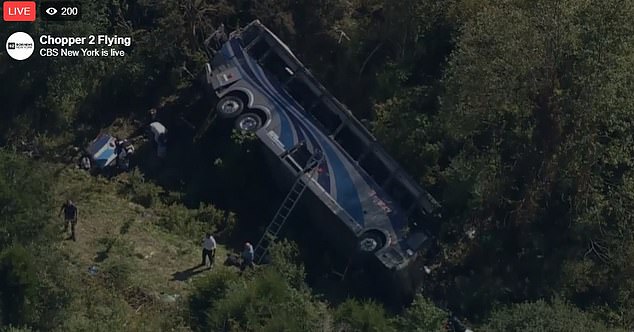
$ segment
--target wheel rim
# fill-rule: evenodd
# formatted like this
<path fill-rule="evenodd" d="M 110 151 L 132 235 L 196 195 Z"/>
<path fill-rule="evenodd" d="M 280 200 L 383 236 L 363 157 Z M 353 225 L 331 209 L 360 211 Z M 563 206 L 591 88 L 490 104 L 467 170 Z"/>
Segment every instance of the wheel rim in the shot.
<path fill-rule="evenodd" d="M 240 110 L 240 105 L 237 101 L 233 100 L 226 100 L 221 106 L 221 112 L 225 114 L 231 114 L 236 112 Z"/>
<path fill-rule="evenodd" d="M 360 249 L 363 251 L 367 252 L 371 252 L 375 250 L 378 246 L 378 242 L 375 239 L 371 238 L 365 238 L 360 241 Z"/>
<path fill-rule="evenodd" d="M 258 119 L 253 116 L 246 116 L 239 120 L 238 126 L 241 130 L 251 132 L 256 131 L 259 127 L 259 123 Z"/>

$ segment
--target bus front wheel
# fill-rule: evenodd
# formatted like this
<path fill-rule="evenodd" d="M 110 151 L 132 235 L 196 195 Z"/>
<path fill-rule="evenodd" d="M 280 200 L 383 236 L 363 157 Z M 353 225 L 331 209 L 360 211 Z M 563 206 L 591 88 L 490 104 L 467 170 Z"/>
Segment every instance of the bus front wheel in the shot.
<path fill-rule="evenodd" d="M 253 113 L 245 113 L 238 117 L 235 122 L 235 128 L 242 132 L 255 132 L 262 127 L 263 123 L 262 119 L 257 114 Z"/>
<path fill-rule="evenodd" d="M 226 96 L 221 99 L 218 103 L 216 107 L 217 112 L 220 117 L 228 119 L 230 118 L 234 118 L 241 114 L 244 109 L 244 103 L 242 99 L 236 96 L 230 95 L 232 96 Z"/>

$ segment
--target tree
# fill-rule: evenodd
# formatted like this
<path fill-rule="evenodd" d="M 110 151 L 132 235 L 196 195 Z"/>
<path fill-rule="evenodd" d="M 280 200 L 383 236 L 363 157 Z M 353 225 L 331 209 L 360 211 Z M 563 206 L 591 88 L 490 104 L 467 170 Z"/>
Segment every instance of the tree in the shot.
<path fill-rule="evenodd" d="M 433 332 L 446 331 L 446 327 L 448 314 L 437 307 L 430 301 L 419 294 L 415 298 L 412 304 L 406 309 L 404 313 L 395 319 L 395 325 L 398 331 L 425 332 Z"/>
<path fill-rule="evenodd" d="M 611 328 L 598 321 L 591 315 L 581 311 L 573 305 L 561 299 L 555 299 L 552 303 L 548 303 L 542 300 L 536 302 L 517 304 L 502 308 L 493 312 L 486 324 L 481 329 L 485 331 L 497 332 L 544 331 L 556 332 L 579 331 L 625 331 Z"/>
<path fill-rule="evenodd" d="M 447 190 L 464 199 L 449 213 L 458 230 L 473 226 L 480 234 L 456 260 L 458 267 L 451 272 L 460 275 L 449 292 L 455 304 L 470 313 L 485 312 L 488 303 L 536 299 L 550 294 L 561 287 L 572 300 L 585 307 L 598 304 L 597 299 L 607 299 L 612 307 L 632 307 L 631 285 L 621 280 L 630 280 L 632 271 L 627 267 L 632 245 L 632 175 L 632 130 L 631 119 L 634 114 L 634 100 L 629 92 L 633 76 L 634 4 L 617 1 L 535 1 L 530 3 L 508 0 L 485 4 L 462 25 L 456 48 L 450 59 L 444 82 L 445 92 L 441 98 L 443 127 L 447 134 L 451 165 L 441 173 Z M 631 327 L 632 316 L 625 313 L 621 320 Z"/>
<path fill-rule="evenodd" d="M 51 227 L 50 218 L 52 209 L 50 197 L 50 173 L 32 162 L 0 149 L 0 251 L 14 243 L 28 244 L 44 237 Z"/>
<path fill-rule="evenodd" d="M 287 241 L 271 247 L 273 264 L 258 270 L 256 274 L 246 274 L 239 278 L 234 271 L 219 271 L 204 279 L 197 282 L 195 290 L 189 302 L 189 307 L 192 320 L 192 327 L 196 330 L 215 330 L 222 329 L 234 331 L 316 331 L 329 324 L 330 313 L 325 304 L 314 298 L 305 284 L 303 267 L 294 263 L 296 248 Z"/>
<path fill-rule="evenodd" d="M 21 326 L 32 322 L 37 319 L 33 316 L 35 312 L 35 306 L 37 291 L 37 277 L 33 260 L 29 252 L 24 247 L 16 246 L 5 250 L 0 255 L 0 322 L 7 325 Z"/>
<path fill-rule="evenodd" d="M 353 299 L 349 299 L 337 307 L 337 309 L 334 315 L 336 324 L 342 329 L 348 331 L 382 332 L 395 331 L 390 321 L 387 317 L 385 310 L 382 306 L 372 301 L 360 301 Z"/>

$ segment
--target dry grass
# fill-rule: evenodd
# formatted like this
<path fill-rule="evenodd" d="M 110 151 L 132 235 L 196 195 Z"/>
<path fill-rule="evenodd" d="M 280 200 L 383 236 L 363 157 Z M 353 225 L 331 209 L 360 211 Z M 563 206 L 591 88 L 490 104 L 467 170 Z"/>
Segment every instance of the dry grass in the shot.
<path fill-rule="evenodd" d="M 124 287 L 116 290 L 136 312 L 145 310 L 143 299 L 147 296 L 157 299 L 174 298 L 185 298 L 191 288 L 192 280 L 226 267 L 222 265 L 226 257 L 226 250 L 220 245 L 217 254 L 213 271 L 199 268 L 190 270 L 200 263 L 200 248 L 197 242 L 201 239 L 188 239 L 167 233 L 155 224 L 160 214 L 161 207 L 154 209 L 148 209 L 128 201 L 117 194 L 119 186 L 115 180 L 109 181 L 103 178 L 91 176 L 85 172 L 71 168 L 63 168 L 58 173 L 58 183 L 55 192 L 59 205 L 67 198 L 74 200 L 79 210 L 79 220 L 77 226 L 77 241 L 63 240 L 61 234 L 59 247 L 65 254 L 71 266 L 77 267 L 77 273 L 87 274 L 88 268 L 95 265 L 98 269 L 97 277 L 110 265 L 126 263 L 129 267 L 129 277 L 125 280 Z"/>

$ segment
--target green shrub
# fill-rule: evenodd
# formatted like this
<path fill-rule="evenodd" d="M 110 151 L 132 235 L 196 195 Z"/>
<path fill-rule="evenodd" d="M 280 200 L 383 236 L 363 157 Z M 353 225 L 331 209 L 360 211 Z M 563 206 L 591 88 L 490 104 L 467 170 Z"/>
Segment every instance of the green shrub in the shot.
<path fill-rule="evenodd" d="M 33 258 L 28 250 L 20 246 L 15 246 L 5 250 L 0 255 L 0 319 L 3 324 L 19 326 L 26 324 L 35 320 L 33 316 L 34 312 L 34 305 L 37 300 L 37 282 L 38 284 L 37 272 L 33 263 Z"/>
<path fill-rule="evenodd" d="M 190 238 L 198 238 L 207 232 L 211 232 L 217 235 L 223 236 L 231 233 L 235 225 L 235 217 L 232 213 L 225 222 L 225 212 L 210 205 L 201 204 L 198 209 L 190 209 L 180 204 L 174 204 L 165 208 L 161 217 L 158 222 L 159 226 L 164 228 L 171 233 L 178 234 Z"/>
<path fill-rule="evenodd" d="M 271 263 L 271 267 L 283 276 L 291 286 L 300 289 L 308 290 L 308 286 L 305 282 L 306 274 L 304 267 L 299 262 L 299 252 L 296 243 L 285 240 L 273 243 L 270 248 Z"/>
<path fill-rule="evenodd" d="M 209 318 L 212 329 L 220 329 L 228 322 L 233 322 L 232 329 L 236 331 L 315 331 L 322 324 L 323 312 L 313 301 L 309 294 L 290 287 L 284 277 L 272 269 L 267 269 L 256 275 L 254 279 L 248 282 L 236 283 L 222 300 L 217 303 L 208 313 Z"/>
<path fill-rule="evenodd" d="M 395 331 L 386 315 L 384 308 L 380 305 L 371 301 L 361 301 L 350 299 L 343 303 L 336 309 L 335 316 L 335 321 L 340 328 L 346 331 L 382 332 Z"/>
<path fill-rule="evenodd" d="M 124 289 L 130 285 L 131 275 L 133 270 L 132 265 L 128 260 L 122 259 L 116 260 L 109 260 L 103 265 L 102 270 L 102 276 L 110 287 L 116 289 Z"/>
<path fill-rule="evenodd" d="M 48 170 L 24 158 L 0 149 L 0 211 L 0 250 L 14 243 L 20 243 L 25 244 L 30 243 L 47 235 L 53 225 L 50 221 L 52 206 L 50 197 L 51 179 Z"/>
<path fill-rule="evenodd" d="M 226 270 L 220 270 L 207 277 L 196 280 L 194 287 L 194 291 L 190 297 L 189 302 L 191 325 L 202 330 L 209 330 L 209 325 L 207 313 L 211 310 L 217 302 L 225 298 L 232 284 L 238 279 L 238 275 L 234 271 Z"/>
<path fill-rule="evenodd" d="M 575 331 L 624 331 L 619 329 L 611 329 L 603 322 L 597 319 L 590 314 L 582 311 L 574 305 L 558 298 L 551 303 L 540 300 L 535 302 L 516 304 L 499 308 L 493 312 L 486 325 L 482 327 L 482 331 L 498 331 L 502 332 L 523 331 L 550 331 L 554 332 Z"/>
<path fill-rule="evenodd" d="M 27 327 L 19 327 L 9 326 L 1 329 L 0 330 L 2 332 L 32 332 L 33 330 Z"/>
<path fill-rule="evenodd" d="M 163 190 L 158 186 L 145 180 L 143 173 L 139 169 L 135 169 L 127 175 L 128 181 L 121 190 L 124 195 L 133 202 L 147 208 L 153 207 L 160 201 L 159 196 Z"/>
<path fill-rule="evenodd" d="M 418 294 L 411 305 L 407 308 L 403 314 L 395 319 L 395 324 L 399 331 L 424 332 L 428 332 L 445 331 L 445 326 L 447 322 L 448 314 L 437 307 L 429 300 Z"/>
<path fill-rule="evenodd" d="M 328 312 L 325 305 L 314 300 L 309 293 L 292 288 L 283 276 L 273 269 L 265 269 L 256 274 L 250 275 L 250 279 L 241 278 L 233 271 L 221 270 L 204 279 L 199 280 L 196 284 L 194 293 L 189 302 L 191 326 L 194 330 L 254 331 L 314 331 L 323 326 Z"/>

